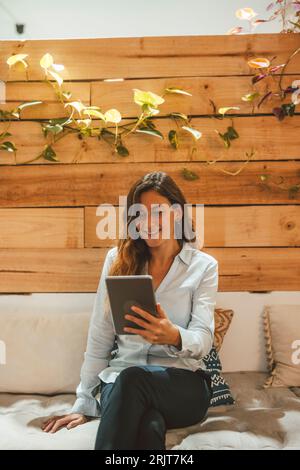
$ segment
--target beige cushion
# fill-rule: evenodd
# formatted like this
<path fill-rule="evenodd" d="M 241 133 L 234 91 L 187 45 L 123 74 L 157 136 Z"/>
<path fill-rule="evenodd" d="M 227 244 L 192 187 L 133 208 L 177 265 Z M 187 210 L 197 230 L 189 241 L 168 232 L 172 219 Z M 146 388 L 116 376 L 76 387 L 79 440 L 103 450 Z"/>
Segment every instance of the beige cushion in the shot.
<path fill-rule="evenodd" d="M 74 392 L 80 380 L 80 369 L 84 356 L 90 312 L 61 314 L 53 312 L 41 313 L 15 312 L 0 312 L 0 338 L 6 349 L 6 364 L 0 364 L 0 392 L 29 393 L 43 393 L 47 394 L 58 393 Z"/>
<path fill-rule="evenodd" d="M 269 378 L 265 381 L 265 387 L 296 387 L 300 386 L 300 305 L 270 305 L 265 307 L 264 312 L 264 329 L 266 344 L 266 348 L 268 363 L 270 374 Z"/>
<path fill-rule="evenodd" d="M 53 394 L 58 393 L 73 393 L 80 381 L 80 371 L 83 361 L 87 338 L 87 334 L 91 312 L 75 313 L 44 312 L 38 311 L 30 312 L 20 311 L 16 312 L 0 312 L 0 338 L 6 349 L 6 364 L 0 364 L 0 392 Z M 215 345 L 219 351 L 224 337 L 230 323 L 234 311 L 229 309 L 215 308 Z"/>

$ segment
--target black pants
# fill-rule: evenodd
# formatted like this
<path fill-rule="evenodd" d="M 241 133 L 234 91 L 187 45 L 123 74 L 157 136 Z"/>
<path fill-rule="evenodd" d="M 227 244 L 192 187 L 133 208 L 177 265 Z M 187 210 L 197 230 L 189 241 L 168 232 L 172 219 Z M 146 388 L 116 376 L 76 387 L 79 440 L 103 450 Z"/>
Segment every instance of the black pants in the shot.
<path fill-rule="evenodd" d="M 100 397 L 101 415 L 95 445 L 95 450 L 152 449 L 160 449 L 165 450 L 165 437 L 167 429 L 178 428 L 193 425 L 203 420 L 206 416 L 212 394 L 209 374 L 202 370 L 193 371 L 174 367 L 165 368 L 153 365 L 127 367 L 121 371 L 114 383 L 106 383 L 101 380 L 101 393 Z"/>

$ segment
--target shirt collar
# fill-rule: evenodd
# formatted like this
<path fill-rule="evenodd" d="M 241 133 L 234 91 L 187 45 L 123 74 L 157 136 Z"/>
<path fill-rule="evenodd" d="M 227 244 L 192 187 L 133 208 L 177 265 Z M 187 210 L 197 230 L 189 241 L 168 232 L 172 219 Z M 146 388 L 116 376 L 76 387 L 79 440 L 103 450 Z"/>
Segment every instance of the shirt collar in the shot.
<path fill-rule="evenodd" d="M 175 256 L 178 257 L 187 265 L 189 265 L 191 261 L 194 248 L 191 243 L 188 242 L 184 240 L 183 243 L 183 245 L 180 252 Z M 144 273 L 148 274 L 148 261 L 146 261 L 144 268 Z"/>
<path fill-rule="evenodd" d="M 191 261 L 192 257 L 192 254 L 194 249 L 189 242 L 185 241 L 184 240 L 183 245 L 181 250 L 178 254 L 179 257 L 185 264 L 189 265 Z"/>

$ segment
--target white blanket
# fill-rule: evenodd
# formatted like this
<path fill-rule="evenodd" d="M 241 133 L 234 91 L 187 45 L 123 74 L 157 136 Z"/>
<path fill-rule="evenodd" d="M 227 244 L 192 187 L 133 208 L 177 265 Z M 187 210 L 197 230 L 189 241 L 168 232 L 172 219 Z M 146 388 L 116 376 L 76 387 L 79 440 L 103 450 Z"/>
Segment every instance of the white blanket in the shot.
<path fill-rule="evenodd" d="M 261 388 L 267 374 L 258 372 L 236 372 L 224 374 L 236 399 L 236 405 L 222 406 L 209 409 L 208 417 L 204 422 L 188 427 L 168 430 L 166 436 L 166 449 L 175 449 L 300 449 L 300 389 L 265 389 Z M 44 433 L 40 428 L 42 421 L 53 414 L 63 414 L 69 412 L 74 400 L 74 395 L 70 394 L 52 396 L 38 395 L 20 395 L 1 393 L 0 398 L 0 449 L 93 449 L 99 418 L 70 430 L 62 429 L 55 434 Z"/>

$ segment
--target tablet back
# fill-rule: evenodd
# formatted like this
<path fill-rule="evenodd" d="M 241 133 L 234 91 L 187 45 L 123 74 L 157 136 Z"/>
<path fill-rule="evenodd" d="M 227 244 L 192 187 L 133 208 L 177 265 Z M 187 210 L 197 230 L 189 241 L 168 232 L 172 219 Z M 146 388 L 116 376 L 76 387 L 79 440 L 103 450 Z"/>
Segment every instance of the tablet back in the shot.
<path fill-rule="evenodd" d="M 128 313 L 145 321 L 145 319 L 131 309 L 132 304 L 140 307 L 155 316 L 157 316 L 156 309 L 156 302 L 151 275 L 129 275 L 127 276 L 106 276 L 105 281 L 106 283 L 115 330 L 118 335 L 123 334 L 136 334 L 131 332 L 127 332 L 123 330 L 124 326 L 139 329 L 144 329 L 144 328 L 131 321 L 124 318 L 125 314 Z"/>

